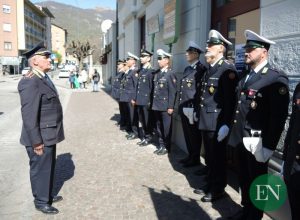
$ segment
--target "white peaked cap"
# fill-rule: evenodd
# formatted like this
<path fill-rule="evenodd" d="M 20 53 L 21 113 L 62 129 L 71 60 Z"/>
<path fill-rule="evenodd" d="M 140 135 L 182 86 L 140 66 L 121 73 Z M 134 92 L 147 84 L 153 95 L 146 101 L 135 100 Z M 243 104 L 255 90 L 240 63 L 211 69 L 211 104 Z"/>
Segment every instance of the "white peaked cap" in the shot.
<path fill-rule="evenodd" d="M 159 49 L 157 51 L 157 55 L 159 56 L 166 57 L 170 57 L 173 56 L 169 53 L 168 53 L 161 49 Z"/>
<path fill-rule="evenodd" d="M 228 45 L 232 45 L 232 43 L 226 39 L 217 31 L 212 29 L 211 31 L 210 29 L 209 36 L 209 41 L 208 39 L 207 43 L 216 44 L 222 44 L 224 43 Z"/>
<path fill-rule="evenodd" d="M 130 52 L 127 52 L 128 56 L 128 57 L 132 58 L 136 60 L 140 60 L 138 59 L 140 58 Z"/>
<path fill-rule="evenodd" d="M 247 48 L 251 48 L 250 47 L 255 48 L 262 47 L 260 48 L 265 48 L 269 49 L 270 45 L 276 44 L 275 42 L 268 39 L 262 36 L 261 36 L 254 32 L 250 30 L 245 30 L 244 34 L 247 41 L 246 45 L 243 47 Z"/>

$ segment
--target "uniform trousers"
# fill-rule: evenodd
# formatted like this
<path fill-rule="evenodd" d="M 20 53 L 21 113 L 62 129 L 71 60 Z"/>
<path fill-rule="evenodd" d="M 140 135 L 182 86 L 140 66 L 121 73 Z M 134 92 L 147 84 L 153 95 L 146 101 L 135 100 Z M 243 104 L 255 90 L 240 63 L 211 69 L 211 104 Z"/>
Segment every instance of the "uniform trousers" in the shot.
<path fill-rule="evenodd" d="M 261 175 L 269 173 L 268 172 L 268 162 L 265 163 L 257 162 L 255 158 L 245 147 L 241 142 L 237 147 L 238 155 L 239 169 L 240 167 L 239 173 L 239 177 L 242 196 L 242 200 L 241 203 L 243 206 L 243 211 L 245 215 L 246 219 L 244 220 L 260 220 L 263 216 L 263 211 L 260 210 L 255 207 L 252 203 L 249 196 L 249 191 L 251 184 L 254 180 L 257 177 Z"/>
<path fill-rule="evenodd" d="M 150 122 L 150 118 L 149 110 L 147 105 L 138 105 L 136 106 L 138 115 L 139 122 L 140 122 L 142 126 L 140 131 L 141 135 L 141 139 L 145 139 L 150 140 L 151 136 L 151 128 L 149 122 Z"/>
<path fill-rule="evenodd" d="M 300 188 L 299 181 L 300 175 L 299 171 L 293 174 L 292 174 L 289 180 L 285 180 L 285 181 L 287 188 L 288 195 L 290 206 L 292 218 L 292 220 L 296 220 L 300 219 Z"/>
<path fill-rule="evenodd" d="M 128 102 L 120 102 L 120 103 L 124 118 L 124 124 L 125 124 L 124 126 L 126 127 L 126 131 L 130 133 L 132 132 L 131 122 L 130 113 L 130 107 Z"/>
<path fill-rule="evenodd" d="M 226 139 L 220 142 L 217 141 L 217 136 L 216 132 L 212 131 L 201 131 L 202 135 L 205 152 L 205 160 L 206 164 L 208 167 L 208 188 L 209 192 L 219 193 L 224 191 L 225 188 L 227 184 L 226 160 Z"/>
<path fill-rule="evenodd" d="M 136 106 L 131 104 L 131 102 L 128 102 L 127 105 L 129 110 L 130 116 L 130 122 L 132 131 L 134 135 L 139 136 L 139 122 L 137 110 Z"/>
<path fill-rule="evenodd" d="M 155 118 L 156 122 L 156 126 L 158 137 L 159 147 L 163 147 L 167 148 L 168 151 L 170 151 L 171 143 L 172 125 L 172 115 L 169 114 L 165 111 L 154 111 Z"/>
<path fill-rule="evenodd" d="M 34 202 L 36 206 L 50 204 L 51 206 L 53 196 L 52 193 L 54 182 L 54 175 L 56 159 L 56 145 L 50 146 L 44 146 L 44 153 L 40 156 L 33 152 L 33 146 L 26 146 L 27 153 L 29 158 L 30 172 L 30 177 L 32 192 L 34 198 Z"/>
<path fill-rule="evenodd" d="M 189 154 L 189 159 L 192 160 L 196 161 L 200 161 L 200 155 L 202 140 L 201 132 L 200 131 L 195 124 L 191 124 L 189 123 L 189 119 L 181 112 L 180 116 L 181 118 L 182 127 L 186 144 L 187 149 Z"/>
<path fill-rule="evenodd" d="M 126 126 L 126 120 L 124 106 L 123 102 L 118 102 L 119 106 L 120 115 L 120 119 L 119 123 L 121 127 Z"/>

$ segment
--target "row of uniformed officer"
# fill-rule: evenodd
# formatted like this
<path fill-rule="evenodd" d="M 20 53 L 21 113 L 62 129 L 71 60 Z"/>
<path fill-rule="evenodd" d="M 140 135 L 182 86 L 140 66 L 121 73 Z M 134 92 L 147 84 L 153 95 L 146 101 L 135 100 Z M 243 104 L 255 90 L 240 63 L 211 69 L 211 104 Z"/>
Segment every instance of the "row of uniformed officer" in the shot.
<path fill-rule="evenodd" d="M 196 114 L 198 119 L 198 128 L 201 132 L 205 151 L 205 160 L 208 170 L 207 184 L 201 188 L 194 191 L 196 193 L 201 194 L 205 194 L 200 200 L 204 202 L 210 202 L 225 196 L 225 191 L 224 190 L 227 184 L 226 175 L 226 150 L 227 138 L 233 115 L 235 103 L 235 98 L 236 94 L 235 89 L 238 81 L 237 72 L 235 66 L 227 61 L 224 57 L 227 45 L 231 45 L 231 43 L 227 40 L 218 32 L 212 29 L 209 33 L 209 38 L 207 42 L 205 57 L 208 64 L 208 68 L 203 77 L 197 102 L 198 108 Z"/>
<path fill-rule="evenodd" d="M 189 155 L 185 158 L 179 161 L 186 167 L 200 165 L 200 156 L 201 144 L 202 140 L 201 137 L 201 133 L 197 127 L 197 125 L 194 121 L 193 112 L 197 107 L 196 102 L 196 98 L 199 94 L 199 88 L 201 84 L 204 72 L 206 71 L 206 67 L 201 63 L 199 59 L 200 55 L 203 51 L 194 41 L 190 41 L 188 47 L 186 51 L 186 59 L 189 64 L 185 69 L 180 80 L 180 85 L 178 96 L 179 105 L 178 106 L 178 112 L 180 116 L 183 131 L 186 145 Z"/>
<path fill-rule="evenodd" d="M 237 99 L 230 137 L 229 138 L 228 144 L 237 148 L 238 154 L 240 172 L 239 173 L 243 208 L 241 212 L 237 213 L 233 219 L 257 220 L 263 218 L 263 211 L 256 208 L 250 199 L 250 184 L 259 176 L 268 173 L 268 162 L 274 151 L 279 141 L 286 119 L 288 113 L 289 97 L 288 79 L 285 74 L 272 68 L 268 62 L 268 52 L 270 45 L 276 43 L 246 29 L 245 34 L 247 41 L 245 47 L 245 62 L 251 68 L 249 73 L 241 77 L 241 79 L 237 87 Z M 253 145 L 248 143 L 247 140 L 255 139 L 251 136 L 259 136 L 261 139 L 261 145 Z M 253 146 L 260 146 L 262 150 L 251 152 Z"/>

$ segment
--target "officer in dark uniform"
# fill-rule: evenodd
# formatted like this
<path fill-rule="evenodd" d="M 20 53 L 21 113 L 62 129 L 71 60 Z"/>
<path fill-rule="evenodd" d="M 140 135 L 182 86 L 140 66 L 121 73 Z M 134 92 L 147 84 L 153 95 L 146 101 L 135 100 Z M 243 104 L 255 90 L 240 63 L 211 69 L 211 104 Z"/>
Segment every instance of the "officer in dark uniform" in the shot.
<path fill-rule="evenodd" d="M 124 129 L 125 125 L 126 125 L 125 123 L 124 106 L 121 104 L 120 99 L 120 92 L 121 82 L 124 75 L 124 71 L 123 69 L 125 64 L 126 64 L 124 60 L 118 60 L 117 64 L 117 73 L 115 77 L 113 78 L 112 87 L 112 92 L 111 94 L 114 99 L 118 102 L 120 114 L 120 119 L 117 124 L 118 125 L 120 125 L 120 129 Z"/>
<path fill-rule="evenodd" d="M 247 41 L 245 47 L 245 62 L 251 69 L 249 73 L 241 79 L 237 88 L 238 98 L 233 124 L 228 144 L 232 146 L 237 147 L 240 172 L 240 183 L 242 195 L 242 202 L 243 207 L 242 211 L 236 214 L 234 219 L 258 220 L 262 218 L 263 212 L 255 207 L 250 200 L 249 195 L 249 189 L 251 184 L 255 178 L 268 172 L 268 161 L 276 147 L 282 133 L 288 112 L 289 97 L 288 80 L 286 75 L 273 69 L 268 63 L 268 52 L 270 45 L 276 43 L 246 29 L 245 34 Z M 262 150 L 252 154 L 246 148 L 248 146 L 245 140 L 253 135 L 262 137 Z"/>
<path fill-rule="evenodd" d="M 153 84 L 153 70 L 150 63 L 151 59 L 152 53 L 146 50 L 142 50 L 141 53 L 140 59 L 142 67 L 139 72 L 135 102 L 138 114 L 138 117 L 141 124 L 142 125 L 141 130 L 141 141 L 137 143 L 138 145 L 143 146 L 147 146 L 149 143 L 151 139 L 151 133 L 150 120 L 153 118 L 150 118 L 149 110 L 151 102 L 151 95 Z"/>
<path fill-rule="evenodd" d="M 201 133 L 194 122 L 193 114 L 196 102 L 196 92 L 201 84 L 201 80 L 206 69 L 205 67 L 199 60 L 200 55 L 204 51 L 194 42 L 190 40 L 188 49 L 186 51 L 186 58 L 190 65 L 186 67 L 183 73 L 183 76 L 180 82 L 179 100 L 179 104 L 178 111 L 180 115 L 182 124 L 183 131 L 187 148 L 189 154 L 188 157 L 180 161 L 186 167 L 194 166 L 200 164 L 200 153 L 202 140 Z"/>
<path fill-rule="evenodd" d="M 283 174 L 284 178 L 287 188 L 289 201 L 291 210 L 292 218 L 294 220 L 300 219 L 300 208 L 299 210 L 300 204 L 300 82 L 296 87 L 293 95 L 292 106 L 292 113 L 289 124 L 289 128 L 285 140 L 283 155 L 284 164 L 283 167 Z"/>
<path fill-rule="evenodd" d="M 124 75 L 123 86 L 123 90 L 120 95 L 120 101 L 125 103 L 124 104 L 126 113 L 126 116 L 128 120 L 128 126 L 127 130 L 129 134 L 126 136 L 128 140 L 132 140 L 138 138 L 139 130 L 138 125 L 138 121 L 137 110 L 135 107 L 135 102 L 134 100 L 136 96 L 136 90 L 137 86 L 138 74 L 137 70 L 136 63 L 139 59 L 137 56 L 129 52 L 128 51 L 128 56 L 127 60 L 126 65 L 129 69 L 129 71 L 125 74 Z"/>
<path fill-rule="evenodd" d="M 170 54 L 160 49 L 157 50 L 158 59 L 158 63 L 160 68 L 159 72 L 155 74 L 153 82 L 154 86 L 153 98 L 152 109 L 154 112 L 156 123 L 157 131 L 158 135 L 159 147 L 154 153 L 158 155 L 164 155 L 170 151 L 171 143 L 172 116 L 174 109 L 176 94 L 176 78 L 174 73 L 170 67 L 170 60 L 171 54 Z"/>
<path fill-rule="evenodd" d="M 235 91 L 238 80 L 236 68 L 224 58 L 225 46 L 232 44 L 219 33 L 215 30 L 211 30 L 209 33 L 209 39 L 207 42 L 206 52 L 205 54 L 206 60 L 209 65 L 208 69 L 204 75 L 202 82 L 198 115 L 199 120 L 198 127 L 201 131 L 205 150 L 205 160 L 208 167 L 208 183 L 207 187 L 199 191 L 195 190 L 195 193 L 201 193 L 205 192 L 205 195 L 200 200 L 204 202 L 211 202 L 225 196 L 225 191 L 224 190 L 227 184 L 226 167 L 226 151 L 227 137 L 232 119 L 234 110 L 236 93 Z"/>
<path fill-rule="evenodd" d="M 27 153 L 30 161 L 30 181 L 36 209 L 46 214 L 57 214 L 59 211 L 51 205 L 52 203 L 62 200 L 62 196 L 56 196 L 52 194 L 54 173 L 56 158 L 56 144 L 64 140 L 63 117 L 62 108 L 56 88 L 47 74 L 51 67 L 51 60 L 50 58 L 51 52 L 47 50 L 42 42 L 31 50 L 23 54 L 28 58 L 31 68 L 30 73 L 21 79 L 18 85 L 18 89 L 21 102 L 21 111 L 23 123 L 20 141 L 22 145 L 26 146 Z"/>

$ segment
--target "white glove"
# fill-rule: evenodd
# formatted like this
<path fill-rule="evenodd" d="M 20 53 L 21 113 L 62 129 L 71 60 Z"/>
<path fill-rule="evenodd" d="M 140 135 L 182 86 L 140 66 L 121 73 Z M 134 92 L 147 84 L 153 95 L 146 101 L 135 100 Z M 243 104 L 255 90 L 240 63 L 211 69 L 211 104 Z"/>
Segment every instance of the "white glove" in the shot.
<path fill-rule="evenodd" d="M 256 152 L 254 156 L 255 156 L 256 160 L 259 162 L 265 163 L 268 159 L 269 160 L 273 153 L 273 150 L 267 149 L 269 148 L 262 147 L 260 152 L 258 151 Z"/>
<path fill-rule="evenodd" d="M 218 132 L 218 136 L 217 138 L 218 142 L 220 142 L 228 135 L 229 131 L 229 127 L 227 125 L 223 125 L 223 127 L 222 125 Z"/>
<path fill-rule="evenodd" d="M 195 111 L 193 114 L 193 118 L 196 123 L 198 121 L 197 114 Z"/>
<path fill-rule="evenodd" d="M 283 160 L 280 171 L 280 175 L 283 176 L 284 165 L 285 163 Z"/>

